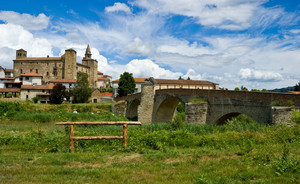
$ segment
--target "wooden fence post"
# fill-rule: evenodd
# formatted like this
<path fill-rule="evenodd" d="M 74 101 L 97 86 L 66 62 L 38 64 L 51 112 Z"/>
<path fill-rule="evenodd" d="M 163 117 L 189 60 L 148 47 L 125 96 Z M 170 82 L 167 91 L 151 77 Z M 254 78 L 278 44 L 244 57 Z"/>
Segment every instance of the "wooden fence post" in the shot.
<path fill-rule="evenodd" d="M 127 129 L 128 125 L 127 124 L 123 124 L 123 146 L 126 146 L 127 144 Z"/>
<path fill-rule="evenodd" d="M 70 134 L 69 138 L 70 142 L 70 152 L 73 153 L 74 151 L 74 138 L 73 140 L 74 134 L 74 125 L 70 125 Z"/>

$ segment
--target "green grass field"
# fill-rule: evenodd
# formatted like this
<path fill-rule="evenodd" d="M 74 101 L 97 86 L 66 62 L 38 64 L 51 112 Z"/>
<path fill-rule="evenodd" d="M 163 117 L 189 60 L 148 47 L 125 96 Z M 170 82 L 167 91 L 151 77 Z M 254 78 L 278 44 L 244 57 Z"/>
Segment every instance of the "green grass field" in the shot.
<path fill-rule="evenodd" d="M 121 117 L 111 114 L 110 104 L 86 105 L 78 105 L 66 104 L 59 106 L 26 103 L 17 105 L 5 104 L 5 108 L 0 109 L 0 183 L 123 183 L 195 183 L 199 184 L 212 183 L 300 183 L 300 125 L 296 123 L 292 126 L 280 125 L 262 125 L 242 116 L 237 118 L 222 126 L 204 125 L 187 125 L 175 126 L 170 123 L 165 123 L 137 126 L 129 126 L 128 133 L 128 146 L 123 148 L 121 140 L 105 140 L 75 141 L 75 153 L 69 153 L 68 129 L 63 126 L 56 126 L 54 122 L 63 120 L 90 121 L 125 120 Z M 122 127 L 117 126 L 75 126 L 75 135 L 122 135 Z M 75 109 L 78 113 L 72 113 Z"/>

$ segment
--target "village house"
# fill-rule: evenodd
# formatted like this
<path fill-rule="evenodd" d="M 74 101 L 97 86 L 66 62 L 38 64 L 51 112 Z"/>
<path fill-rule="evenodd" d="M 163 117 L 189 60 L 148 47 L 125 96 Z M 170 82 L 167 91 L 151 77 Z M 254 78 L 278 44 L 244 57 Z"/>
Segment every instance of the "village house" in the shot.
<path fill-rule="evenodd" d="M 20 95 L 21 100 L 30 100 L 36 97 L 38 98 L 38 102 L 41 103 L 49 103 L 50 101 L 50 95 L 52 88 L 53 90 L 54 84 L 48 84 L 46 85 L 23 85 L 21 86 Z"/>

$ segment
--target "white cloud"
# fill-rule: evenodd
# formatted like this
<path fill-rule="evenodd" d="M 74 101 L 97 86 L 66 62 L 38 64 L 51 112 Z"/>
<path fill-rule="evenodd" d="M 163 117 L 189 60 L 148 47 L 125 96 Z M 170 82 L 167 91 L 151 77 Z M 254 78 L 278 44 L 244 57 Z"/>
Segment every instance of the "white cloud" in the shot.
<path fill-rule="evenodd" d="M 0 55 L 5 55 L 1 57 L 8 58 L 10 58 L 11 64 L 13 59 L 15 59 L 15 54 L 11 54 L 13 52 L 6 52 L 5 50 L 7 49 L 14 50 L 14 53 L 17 49 L 21 49 L 22 48 L 26 50 L 28 54 L 28 56 L 44 56 L 48 55 L 52 56 L 52 47 L 48 40 L 44 38 L 37 38 L 33 36 L 33 34 L 26 30 L 21 26 L 16 25 L 12 24 L 0 24 L 0 48 L 7 48 L 5 49 L 1 49 L 0 51 Z M 10 68 L 12 67 L 10 66 L 5 66 Z M 2 65 L 1 61 L 0 65 Z M 7 63 L 9 62 L 4 62 Z"/>
<path fill-rule="evenodd" d="M 150 53 L 152 49 L 150 44 L 148 43 L 143 42 L 140 38 L 136 37 L 133 42 L 129 43 L 125 49 L 125 52 L 130 54 L 141 55 L 146 55 L 150 54 Z"/>
<path fill-rule="evenodd" d="M 283 80 L 283 78 L 281 74 L 276 72 L 269 71 L 253 70 L 255 69 L 245 68 L 241 68 L 238 74 L 241 78 L 241 79 L 251 81 L 269 82 L 275 82 Z"/>
<path fill-rule="evenodd" d="M 105 11 L 108 12 L 115 12 L 122 11 L 127 13 L 131 13 L 131 10 L 130 9 L 126 4 L 117 2 L 116 4 L 115 2 L 113 6 L 109 6 L 105 8 Z"/>
<path fill-rule="evenodd" d="M 26 29 L 35 31 L 45 29 L 47 28 L 50 20 L 50 18 L 46 16 L 46 15 L 42 13 L 37 16 L 35 16 L 28 14 L 25 13 L 21 14 L 16 12 L 10 11 L 0 11 L 0 20 L 1 20 L 7 23 L 14 24 L 22 26 Z"/>
<path fill-rule="evenodd" d="M 167 15 L 170 14 L 180 15 L 194 18 L 197 23 L 206 26 L 213 27 L 221 29 L 234 30 L 243 30 L 248 28 L 251 26 L 264 26 L 279 23 L 287 23 L 293 21 L 295 19 L 295 15 L 287 14 L 282 8 L 278 7 L 264 8 L 266 7 L 261 6 L 269 0 L 251 0 L 247 1 L 227 0 L 181 0 L 132 0 L 134 5 L 147 9 L 150 13 L 162 15 L 163 14 Z M 278 19 L 282 19 L 284 21 L 278 21 Z"/>

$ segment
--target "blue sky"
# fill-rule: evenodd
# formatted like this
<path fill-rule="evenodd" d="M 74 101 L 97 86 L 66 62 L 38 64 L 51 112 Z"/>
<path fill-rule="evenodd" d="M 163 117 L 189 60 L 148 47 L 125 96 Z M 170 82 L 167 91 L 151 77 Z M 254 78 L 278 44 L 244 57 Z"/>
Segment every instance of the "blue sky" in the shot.
<path fill-rule="evenodd" d="M 72 48 L 77 51 L 78 63 L 83 56 L 86 46 L 90 44 L 93 56 L 98 62 L 98 70 L 112 76 L 115 80 L 125 71 L 133 73 L 134 77 L 151 77 L 176 79 L 180 76 L 197 80 L 207 80 L 219 83 L 221 87 L 232 89 L 237 86 L 245 86 L 251 89 L 269 89 L 290 86 L 294 85 L 300 81 L 300 2 L 295 0 L 280 1 L 276 0 L 129 0 L 124 1 L 102 0 L 77 1 L 41 0 L 25 0 L 21 1 L 6 1 L 1 3 L 0 12 L 0 65 L 6 68 L 12 68 L 16 49 L 22 48 L 27 50 L 29 56 L 59 56 L 63 54 L 65 49 Z"/>

